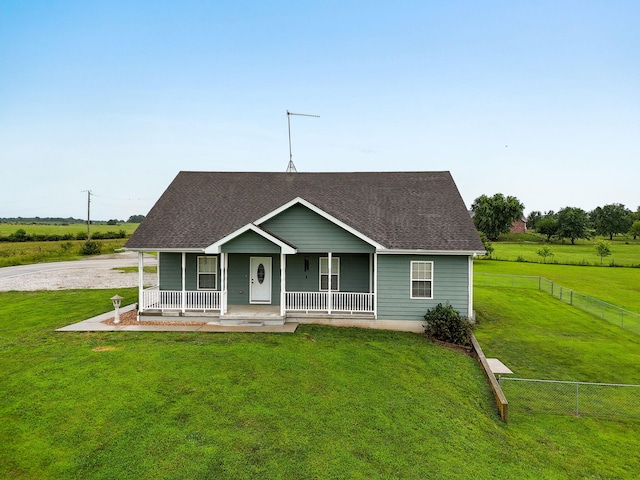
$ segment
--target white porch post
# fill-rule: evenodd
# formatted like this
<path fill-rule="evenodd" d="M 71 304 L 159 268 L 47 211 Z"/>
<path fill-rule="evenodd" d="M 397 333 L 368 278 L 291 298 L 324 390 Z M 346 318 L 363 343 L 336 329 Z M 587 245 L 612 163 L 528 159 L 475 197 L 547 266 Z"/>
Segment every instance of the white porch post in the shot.
<path fill-rule="evenodd" d="M 226 301 L 227 275 L 226 264 L 227 258 L 227 254 L 221 251 L 220 256 L 220 263 L 221 277 L 220 288 L 221 292 L 220 299 L 220 314 L 223 315 L 226 311 Z"/>
<path fill-rule="evenodd" d="M 332 278 L 332 253 L 328 251 L 328 289 L 327 293 L 328 297 L 327 301 L 328 311 L 329 316 L 332 312 L 332 292 L 331 288 Z"/>
<path fill-rule="evenodd" d="M 286 256 L 285 254 L 281 252 L 280 257 L 280 282 L 281 286 L 280 290 L 281 294 L 280 305 L 280 314 L 283 318 L 285 316 L 286 308 Z"/>
<path fill-rule="evenodd" d="M 373 295 L 373 303 L 374 319 L 377 319 L 377 288 L 378 280 L 377 282 L 378 274 L 378 256 L 377 252 L 374 252 L 373 257 L 373 287 L 372 291 Z"/>
<path fill-rule="evenodd" d="M 139 313 L 144 311 L 144 262 L 143 257 L 144 253 L 140 250 L 138 253 L 138 273 L 139 291 L 138 314 L 137 320 L 139 321 Z"/>
<path fill-rule="evenodd" d="M 182 285 L 181 306 L 181 310 L 183 314 L 186 310 L 186 252 L 182 252 L 181 264 L 182 276 Z"/>

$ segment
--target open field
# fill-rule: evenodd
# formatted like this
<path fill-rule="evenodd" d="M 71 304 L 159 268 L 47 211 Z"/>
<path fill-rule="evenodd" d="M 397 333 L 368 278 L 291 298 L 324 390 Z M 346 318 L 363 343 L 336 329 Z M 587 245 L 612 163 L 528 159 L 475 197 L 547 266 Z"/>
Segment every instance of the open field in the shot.
<path fill-rule="evenodd" d="M 602 259 L 602 266 L 608 266 L 612 264 L 619 266 L 640 267 L 640 240 L 635 240 L 631 237 L 614 237 L 613 241 L 600 237 L 589 240 L 578 240 L 574 246 L 570 242 L 562 243 L 557 241 L 550 244 L 542 241 L 542 238 L 532 235 L 509 236 L 510 239 L 520 238 L 520 241 L 501 241 L 492 243 L 494 250 L 492 258 L 500 260 L 543 263 L 543 258 L 536 253 L 546 245 L 551 249 L 553 256 L 546 258 L 546 263 L 552 263 L 572 265 L 586 265 L 601 266 L 601 259 L 596 253 L 596 244 L 603 240 L 610 244 L 611 255 Z"/>
<path fill-rule="evenodd" d="M 640 448 L 635 421 L 512 414 L 512 423 L 503 425 L 476 360 L 438 346 L 416 334 L 310 326 L 300 327 L 295 334 L 219 334 L 118 332 L 100 333 L 54 333 L 54 329 L 110 309 L 111 290 L 0 294 L 0 396 L 0 442 L 0 478 L 190 478 L 242 479 L 247 478 L 465 478 L 483 479 L 506 478 L 636 478 L 640 470 L 638 457 L 628 454 Z M 623 353 L 606 346 L 604 352 L 611 358 L 601 365 L 600 374 L 616 371 L 624 377 L 634 362 L 622 354 L 632 347 L 623 341 Z M 529 354 L 524 365 L 514 363 L 518 369 L 546 369 L 551 363 L 540 355 Z M 505 338 L 492 342 L 489 320 L 481 322 L 482 341 L 492 355 Z M 576 375 L 575 367 L 567 359 L 553 374 Z M 479 298 L 478 307 L 492 317 L 494 300 Z M 580 347 L 588 344 L 575 337 L 573 355 L 584 356 Z M 119 292 L 128 304 L 135 300 L 135 289 Z M 533 306 L 539 309 L 556 300 L 547 297 Z M 537 348 L 545 342 L 536 336 L 530 348 Z M 496 353 L 511 362 L 509 355 Z"/>
<path fill-rule="evenodd" d="M 480 273 L 541 276 L 551 280 L 562 286 L 636 312 L 640 312 L 640 269 L 634 268 L 611 268 L 515 262 L 483 260 L 475 260 L 474 265 L 474 271 Z"/>
<path fill-rule="evenodd" d="M 46 224 L 26 224 L 0 223 L 0 237 L 6 237 L 20 229 L 24 230 L 27 234 L 50 235 L 59 235 L 70 234 L 74 235 L 87 232 L 87 224 L 70 224 L 66 225 Z M 111 231 L 117 232 L 123 230 L 130 236 L 140 224 L 134 223 L 122 223 L 117 225 L 95 224 L 91 224 L 91 233 L 100 232 L 105 233 Z"/>
<path fill-rule="evenodd" d="M 73 240 L 75 241 L 29 242 L 0 242 L 0 267 L 48 262 L 52 262 L 74 260 L 87 257 L 81 255 L 80 250 L 85 241 Z M 113 253 L 115 250 L 123 247 L 127 239 L 115 239 L 111 240 L 96 240 L 101 247 L 101 254 Z"/>

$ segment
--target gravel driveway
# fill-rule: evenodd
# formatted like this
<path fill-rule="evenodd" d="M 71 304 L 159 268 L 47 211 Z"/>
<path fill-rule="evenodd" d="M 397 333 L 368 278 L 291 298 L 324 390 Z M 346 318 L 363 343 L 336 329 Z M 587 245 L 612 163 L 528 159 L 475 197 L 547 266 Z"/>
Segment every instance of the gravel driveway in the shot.
<path fill-rule="evenodd" d="M 48 290 L 125 288 L 138 286 L 138 276 L 137 272 L 126 273 L 113 268 L 138 266 L 138 254 L 134 251 L 114 254 L 104 255 L 82 260 L 67 262 L 57 262 L 0 268 L 0 291 L 18 290 L 23 291 Z M 157 274 L 144 273 L 144 285 L 155 285 L 157 281 Z M 155 256 L 145 255 L 144 260 L 144 266 L 154 266 L 158 264 Z"/>

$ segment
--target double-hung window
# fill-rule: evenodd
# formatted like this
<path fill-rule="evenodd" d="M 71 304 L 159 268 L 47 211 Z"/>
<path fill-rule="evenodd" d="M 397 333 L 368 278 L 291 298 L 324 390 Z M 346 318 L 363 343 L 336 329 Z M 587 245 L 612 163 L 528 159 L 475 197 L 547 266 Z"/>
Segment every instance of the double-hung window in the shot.
<path fill-rule="evenodd" d="M 426 298 L 428 299 L 433 298 L 433 262 L 429 261 L 411 261 L 411 293 L 410 298 Z"/>
<path fill-rule="evenodd" d="M 217 277 L 218 273 L 217 266 L 217 257 L 207 256 L 201 256 L 197 258 L 197 272 L 198 290 L 217 290 Z"/>
<path fill-rule="evenodd" d="M 329 262 L 328 257 L 320 257 L 320 263 L 319 267 L 320 275 L 320 291 L 329 291 Z M 339 291 L 340 260 L 339 257 L 332 257 L 331 262 L 331 291 Z"/>

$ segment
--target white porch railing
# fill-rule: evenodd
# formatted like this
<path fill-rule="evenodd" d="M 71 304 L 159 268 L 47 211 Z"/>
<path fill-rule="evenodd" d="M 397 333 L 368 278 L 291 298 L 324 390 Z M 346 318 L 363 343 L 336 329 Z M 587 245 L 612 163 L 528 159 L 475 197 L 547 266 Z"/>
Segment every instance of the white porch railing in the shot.
<path fill-rule="evenodd" d="M 371 293 L 331 292 L 331 304 L 329 304 L 329 292 L 285 292 L 285 310 L 293 312 L 318 313 L 322 312 L 329 313 L 374 313 L 374 300 L 375 294 Z M 161 290 L 156 286 L 143 290 L 141 310 L 221 310 L 221 291 L 187 291 Z"/>
<path fill-rule="evenodd" d="M 141 311 L 152 309 L 159 310 L 220 310 L 220 291 L 180 291 L 160 290 L 157 286 L 143 290 Z"/>
<path fill-rule="evenodd" d="M 329 305 L 329 296 L 328 292 L 285 292 L 285 311 L 310 312 L 318 312 L 362 313 L 374 313 L 374 293 L 331 292 L 331 305 Z"/>

